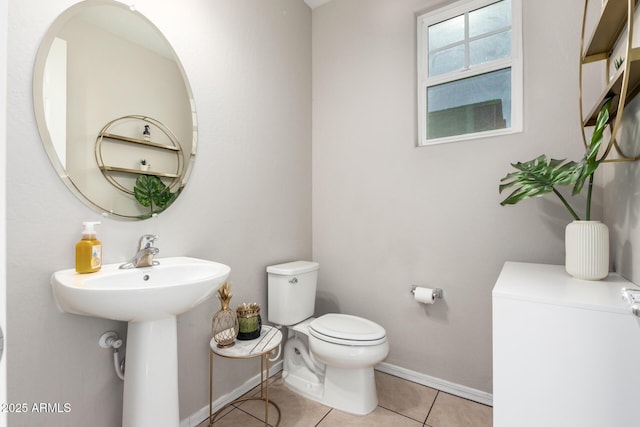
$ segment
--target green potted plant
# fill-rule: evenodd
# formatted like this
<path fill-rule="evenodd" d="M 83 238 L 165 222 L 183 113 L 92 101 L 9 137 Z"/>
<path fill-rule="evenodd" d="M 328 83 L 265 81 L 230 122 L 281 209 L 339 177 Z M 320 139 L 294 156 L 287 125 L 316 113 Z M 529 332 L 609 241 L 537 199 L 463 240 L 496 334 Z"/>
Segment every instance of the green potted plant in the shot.
<path fill-rule="evenodd" d="M 134 196 L 141 205 L 149 208 L 149 212 L 139 217 L 142 218 L 148 218 L 156 214 L 161 212 L 169 206 L 177 197 L 180 191 L 171 192 L 169 187 L 164 184 L 161 179 L 156 176 L 150 175 L 141 175 L 136 180 L 134 188 Z"/>
<path fill-rule="evenodd" d="M 583 279 L 598 280 L 607 276 L 609 265 L 608 232 L 606 225 L 596 221 L 591 221 L 591 204 L 594 173 L 603 160 L 598 158 L 604 132 L 609 121 L 609 110 L 612 99 L 608 99 L 599 112 L 594 131 L 583 158 L 578 162 L 564 160 L 550 159 L 543 155 L 524 163 L 520 162 L 511 165 L 518 171 L 509 173 L 502 179 L 499 188 L 500 193 L 507 189 L 514 189 L 500 204 L 504 206 L 517 203 L 523 200 L 544 195 L 553 192 L 568 210 L 574 221 L 568 225 L 565 234 L 566 256 L 566 268 L 570 275 Z M 587 183 L 587 196 L 584 222 L 579 216 L 568 201 L 558 190 L 557 186 L 573 186 L 572 195 L 578 195 Z M 595 254 L 596 259 L 584 259 L 589 254 Z M 597 241 L 588 242 L 591 236 Z"/>

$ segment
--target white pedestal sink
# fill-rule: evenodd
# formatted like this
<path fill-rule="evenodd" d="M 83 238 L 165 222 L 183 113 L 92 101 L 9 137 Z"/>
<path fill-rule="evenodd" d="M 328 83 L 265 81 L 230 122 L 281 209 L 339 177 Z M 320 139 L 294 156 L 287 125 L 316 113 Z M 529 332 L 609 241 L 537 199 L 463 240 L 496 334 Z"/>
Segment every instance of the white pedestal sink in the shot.
<path fill-rule="evenodd" d="M 211 297 L 228 277 L 231 268 L 223 264 L 188 257 L 158 258 L 161 265 L 123 270 L 118 268 L 120 264 L 105 265 L 99 272 L 88 274 L 77 274 L 74 269 L 58 271 L 53 274 L 51 280 L 56 301 L 62 312 L 123 321 L 128 321 L 128 326 L 123 404 L 123 427 L 175 427 L 179 425 L 176 316 L 189 310 Z"/>

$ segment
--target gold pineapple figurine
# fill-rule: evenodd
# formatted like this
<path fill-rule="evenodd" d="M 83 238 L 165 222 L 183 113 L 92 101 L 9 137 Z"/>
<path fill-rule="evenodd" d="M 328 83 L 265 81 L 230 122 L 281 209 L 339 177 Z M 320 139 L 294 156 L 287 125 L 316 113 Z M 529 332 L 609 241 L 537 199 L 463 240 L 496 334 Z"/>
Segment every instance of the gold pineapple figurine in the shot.
<path fill-rule="evenodd" d="M 231 283 L 225 282 L 218 290 L 218 294 L 221 304 L 221 309 L 217 312 L 215 314 L 212 321 L 212 336 L 220 348 L 231 346 L 235 344 L 235 340 L 238 334 L 239 326 L 236 313 L 229 309 L 231 297 Z"/>
<path fill-rule="evenodd" d="M 224 283 L 218 290 L 218 295 L 221 302 L 222 308 L 223 309 L 228 309 L 230 304 L 231 296 L 232 298 L 231 289 L 231 285 L 226 282 L 224 282 Z"/>

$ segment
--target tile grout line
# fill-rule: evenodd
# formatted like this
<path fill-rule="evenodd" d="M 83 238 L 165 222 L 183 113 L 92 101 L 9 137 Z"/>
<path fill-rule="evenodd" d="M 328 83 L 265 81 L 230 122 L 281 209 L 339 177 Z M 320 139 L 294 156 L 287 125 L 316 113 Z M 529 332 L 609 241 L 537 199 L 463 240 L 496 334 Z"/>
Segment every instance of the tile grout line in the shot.
<path fill-rule="evenodd" d="M 244 410 L 239 406 L 238 406 L 234 409 L 240 411 L 249 416 L 263 423 L 266 421 Z M 268 426 L 272 427 L 272 423 L 271 425 L 268 420 L 266 420 Z"/>
<path fill-rule="evenodd" d="M 331 407 L 325 414 L 315 425 L 315 427 L 318 427 L 325 419 L 333 410 Z"/>
<path fill-rule="evenodd" d="M 430 414 L 434 407 L 440 393 L 440 392 L 438 389 L 435 397 L 428 411 L 423 423 L 423 427 L 430 427 L 426 424 Z"/>
<path fill-rule="evenodd" d="M 410 420 L 413 421 L 420 423 L 420 420 L 418 419 L 413 418 L 410 416 L 397 411 L 387 407 L 380 405 L 376 406 L 399 416 L 401 416 Z M 425 420 L 421 423 L 424 425 Z"/>

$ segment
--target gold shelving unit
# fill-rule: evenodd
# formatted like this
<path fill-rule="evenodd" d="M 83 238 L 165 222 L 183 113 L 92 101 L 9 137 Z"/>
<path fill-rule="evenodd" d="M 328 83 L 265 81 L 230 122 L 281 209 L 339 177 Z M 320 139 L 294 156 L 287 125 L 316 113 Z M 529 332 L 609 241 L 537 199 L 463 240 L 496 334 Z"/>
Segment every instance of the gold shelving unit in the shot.
<path fill-rule="evenodd" d="M 132 174 L 143 175 L 149 175 L 156 176 L 162 178 L 170 178 L 172 179 L 179 178 L 179 174 L 171 173 L 158 172 L 149 170 L 150 171 L 145 171 L 128 168 L 117 167 L 111 166 L 100 166 L 100 170 L 108 172 L 116 172 Z"/>
<path fill-rule="evenodd" d="M 175 151 L 181 151 L 180 147 L 178 146 L 163 144 L 153 142 L 141 139 L 124 136 L 110 133 L 104 133 L 102 136 L 106 138 L 128 142 L 157 148 Z"/>
<path fill-rule="evenodd" d="M 150 175 L 169 180 L 168 187 L 172 189 L 179 188 L 184 169 L 184 159 L 182 147 L 173 132 L 159 121 L 147 116 L 137 115 L 128 115 L 113 120 L 106 124 L 98 134 L 95 147 L 95 156 L 99 169 L 107 180 L 118 189 L 128 194 L 134 194 L 133 188 L 129 188 L 118 181 L 115 175 L 119 174 L 136 175 Z M 118 165 L 105 165 L 103 157 L 103 143 L 108 141 L 132 144 L 152 150 L 164 150 L 174 153 L 176 157 L 176 167 L 175 171 L 140 170 Z M 128 121 L 139 121 L 141 126 L 147 124 L 160 131 L 165 135 L 170 144 L 156 142 L 110 132 L 113 127 Z"/>
<path fill-rule="evenodd" d="M 640 48 L 632 48 L 634 10 L 638 0 L 606 0 L 602 5 L 601 13 L 590 38 L 586 41 L 585 30 L 589 0 L 585 0 L 583 16 L 581 44 L 581 63 L 579 76 L 580 84 L 580 112 L 582 120 L 582 128 L 583 144 L 588 145 L 584 127 L 594 126 L 598 113 L 608 99 L 612 99 L 610 114 L 611 135 L 608 144 L 604 144 L 604 150 L 600 159 L 610 162 L 621 161 L 634 161 L 640 159 L 640 153 L 627 153 L 622 150 L 616 139 L 621 124 L 623 109 L 640 91 Z M 620 38 L 626 29 L 627 36 L 624 62 L 610 79 L 591 109 L 585 114 L 583 110 L 582 90 L 583 86 L 583 65 L 599 61 L 605 61 L 607 76 L 609 75 L 611 56 L 616 45 L 620 42 L 625 42 Z M 616 153 L 615 157 L 611 156 L 612 152 Z"/>

